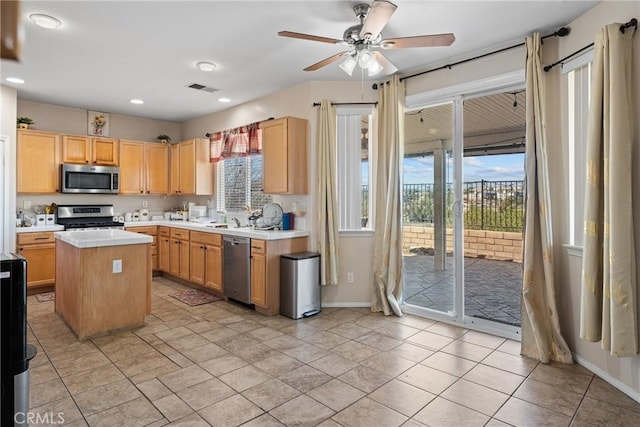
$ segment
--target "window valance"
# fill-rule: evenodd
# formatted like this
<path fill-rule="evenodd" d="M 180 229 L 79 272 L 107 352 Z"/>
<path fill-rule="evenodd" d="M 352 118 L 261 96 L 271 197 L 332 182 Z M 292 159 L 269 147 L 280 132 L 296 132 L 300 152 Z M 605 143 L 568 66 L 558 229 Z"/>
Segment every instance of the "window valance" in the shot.
<path fill-rule="evenodd" d="M 226 158 L 243 157 L 252 154 L 258 154 L 262 152 L 262 130 L 259 121 L 248 125 L 222 131 L 207 134 L 210 139 L 210 162 L 217 162 Z"/>

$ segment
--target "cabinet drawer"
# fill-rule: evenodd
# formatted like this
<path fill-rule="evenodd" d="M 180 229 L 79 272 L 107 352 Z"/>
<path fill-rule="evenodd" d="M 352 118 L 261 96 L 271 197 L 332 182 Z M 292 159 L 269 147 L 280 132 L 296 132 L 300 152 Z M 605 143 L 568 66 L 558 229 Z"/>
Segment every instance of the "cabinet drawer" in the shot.
<path fill-rule="evenodd" d="M 176 228 L 171 228 L 170 235 L 171 238 L 183 240 L 188 240 L 189 238 L 189 230 L 178 229 Z"/>
<path fill-rule="evenodd" d="M 198 243 L 202 243 L 214 246 L 222 246 L 222 235 L 218 234 L 211 233 L 207 233 L 192 231 L 191 234 L 191 241 Z"/>
<path fill-rule="evenodd" d="M 251 253 L 254 254 L 265 254 L 266 250 L 266 241 L 262 240 L 251 239 Z"/>
<path fill-rule="evenodd" d="M 31 233 L 21 233 L 17 234 L 17 244 L 20 245 L 31 244 L 52 243 L 56 242 L 53 233 L 54 232 L 35 232 Z"/>
<path fill-rule="evenodd" d="M 136 226 L 132 227 L 126 227 L 125 230 L 142 234 L 154 236 L 157 234 L 157 227 L 153 226 Z"/>
<path fill-rule="evenodd" d="M 158 229 L 158 235 L 164 237 L 170 237 L 170 228 L 165 226 L 159 226 Z"/>

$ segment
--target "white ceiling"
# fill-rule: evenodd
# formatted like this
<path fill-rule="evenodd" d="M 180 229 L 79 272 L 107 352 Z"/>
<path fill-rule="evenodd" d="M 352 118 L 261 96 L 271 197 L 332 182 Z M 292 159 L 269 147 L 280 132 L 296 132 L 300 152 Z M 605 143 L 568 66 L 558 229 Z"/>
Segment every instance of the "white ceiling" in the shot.
<path fill-rule="evenodd" d="M 178 122 L 215 112 L 311 80 L 361 80 L 358 70 L 350 78 L 335 63 L 315 72 L 303 72 L 303 68 L 345 49 L 331 44 L 278 37 L 276 32 L 285 30 L 341 39 L 346 28 L 357 23 L 351 8 L 360 1 L 31 1 L 22 1 L 21 15 L 25 36 L 21 63 L 2 59 L 2 84 L 18 88 L 18 98 L 79 108 Z M 457 39 L 451 47 L 388 50 L 383 53 L 405 74 L 523 41 L 524 37 L 534 31 L 549 33 L 566 24 L 599 2 L 592 1 L 419 1 L 395 0 L 398 9 L 382 32 L 384 38 L 453 32 Z M 32 12 L 54 15 L 64 23 L 59 29 L 52 31 L 37 27 L 28 17 Z M 210 61 L 219 65 L 216 71 L 207 74 L 194 68 L 197 61 Z M 198 91 L 185 87 L 194 82 L 220 89 L 216 94 Z M 21 85 L 5 82 L 5 77 L 20 77 L 26 81 Z M 144 99 L 144 105 L 133 105 L 128 101 L 133 98 Z M 229 105 L 218 102 L 219 97 L 231 98 Z"/>

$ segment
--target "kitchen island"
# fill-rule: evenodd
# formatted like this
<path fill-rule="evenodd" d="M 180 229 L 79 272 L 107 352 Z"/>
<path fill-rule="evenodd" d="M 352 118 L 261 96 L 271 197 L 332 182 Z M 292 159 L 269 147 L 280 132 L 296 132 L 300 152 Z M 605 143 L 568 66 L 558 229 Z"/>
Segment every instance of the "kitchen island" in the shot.
<path fill-rule="evenodd" d="M 101 335 L 116 330 L 126 329 L 143 325 L 145 315 L 151 312 L 151 282 L 152 278 L 150 256 L 152 237 L 122 230 L 106 230 L 64 231 L 55 233 L 56 243 L 56 272 L 55 311 L 59 315 L 81 340 L 90 337 Z"/>

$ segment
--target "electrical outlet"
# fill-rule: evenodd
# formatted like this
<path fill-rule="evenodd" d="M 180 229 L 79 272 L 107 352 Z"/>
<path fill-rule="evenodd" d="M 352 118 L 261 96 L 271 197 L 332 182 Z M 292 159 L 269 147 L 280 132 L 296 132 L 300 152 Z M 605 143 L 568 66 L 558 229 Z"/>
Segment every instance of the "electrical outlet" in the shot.
<path fill-rule="evenodd" d="M 112 267 L 112 272 L 115 273 L 122 273 L 122 260 L 113 260 Z"/>
<path fill-rule="evenodd" d="M 27 200 L 23 201 L 23 209 L 28 210 L 30 210 L 32 206 L 32 202 L 30 201 L 25 201 Z"/>
<path fill-rule="evenodd" d="M 348 272 L 347 275 L 347 283 L 354 283 L 354 273 L 352 272 Z"/>
<path fill-rule="evenodd" d="M 142 202 L 142 206 L 143 208 L 147 208 L 148 206 L 148 202 L 147 200 L 143 200 Z"/>

